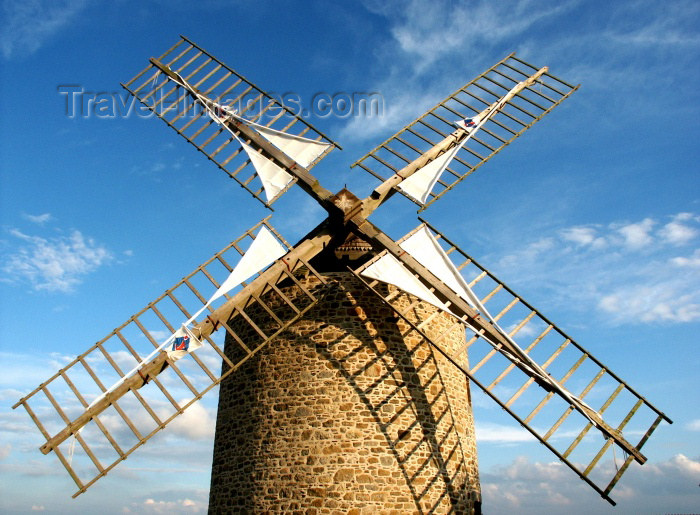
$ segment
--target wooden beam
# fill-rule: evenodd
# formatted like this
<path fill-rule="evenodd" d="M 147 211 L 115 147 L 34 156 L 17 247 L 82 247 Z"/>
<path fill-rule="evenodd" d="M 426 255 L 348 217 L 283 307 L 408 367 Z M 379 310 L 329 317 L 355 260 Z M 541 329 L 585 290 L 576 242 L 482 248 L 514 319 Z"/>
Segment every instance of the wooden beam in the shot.
<path fill-rule="evenodd" d="M 416 159 L 402 168 L 376 188 L 369 197 L 363 200 L 363 216 L 368 216 L 395 193 L 398 185 L 441 154 L 463 141 L 469 134 L 464 128 L 458 128 Z M 536 82 L 539 77 L 548 71 L 548 67 L 543 67 L 524 81 L 520 82 L 505 95 L 480 112 L 475 118 L 482 120 L 492 116 L 501 109 L 509 101 L 524 89 Z"/>
<path fill-rule="evenodd" d="M 321 251 L 330 240 L 330 233 L 319 225 L 317 234 L 303 241 L 269 268 L 232 298 L 213 312 L 201 323 L 193 327 L 192 331 L 201 338 L 205 338 L 215 331 L 218 325 L 218 320 L 228 320 L 234 311 L 242 308 L 249 298 L 260 293 L 268 283 L 276 281 L 280 276 L 287 277 L 284 273 L 299 260 L 308 261 Z M 82 414 L 72 421 L 61 431 L 49 439 L 40 448 L 42 453 L 47 454 L 78 431 L 92 419 L 107 409 L 113 403 L 132 390 L 137 390 L 164 370 L 168 364 L 166 351 L 161 351 L 156 358 L 142 367 L 113 390 L 109 390 L 99 401 L 85 410 Z"/>
<path fill-rule="evenodd" d="M 526 365 L 531 359 L 519 347 L 515 346 L 489 321 L 485 319 L 464 300 L 455 293 L 429 270 L 423 266 L 388 236 L 366 219 L 359 215 L 349 220 L 352 230 L 359 236 L 377 248 L 384 248 L 404 265 L 411 272 L 417 275 L 420 281 L 429 287 L 434 288 L 434 292 L 441 301 L 449 301 L 451 311 L 459 318 L 464 320 L 473 327 L 493 344 L 505 349 L 519 361 L 514 364 L 534 380 L 540 386 L 548 392 L 554 391 L 592 422 L 603 434 L 615 440 L 628 454 L 633 455 L 641 465 L 647 460 L 640 452 L 623 437 L 620 431 L 609 426 L 596 411 L 588 407 L 582 402 L 573 403 L 565 396 L 563 388 L 552 378 L 541 378 L 529 371 Z"/>
<path fill-rule="evenodd" d="M 232 131 L 240 134 L 251 142 L 253 148 L 257 151 L 262 150 L 264 157 L 272 160 L 290 174 L 297 179 L 299 185 L 331 214 L 338 215 L 338 209 L 330 199 L 334 196 L 329 190 L 325 189 L 309 171 L 284 153 L 253 129 L 243 122 L 230 117 L 220 122 Z M 183 82 L 181 77 L 155 58 L 151 58 L 150 62 L 172 80 L 188 90 L 196 100 L 202 99 L 209 104 L 208 108 L 214 108 L 218 105 L 202 92 Z"/>

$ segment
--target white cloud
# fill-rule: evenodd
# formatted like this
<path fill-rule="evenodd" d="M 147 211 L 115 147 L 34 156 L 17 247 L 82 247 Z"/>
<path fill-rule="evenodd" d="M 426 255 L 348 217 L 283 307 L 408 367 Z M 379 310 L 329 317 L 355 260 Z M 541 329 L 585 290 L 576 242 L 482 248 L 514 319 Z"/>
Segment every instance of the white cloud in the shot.
<path fill-rule="evenodd" d="M 52 219 L 51 213 L 45 213 L 38 215 L 22 214 L 23 218 L 35 224 L 42 225 Z"/>
<path fill-rule="evenodd" d="M 572 227 L 562 230 L 561 235 L 565 240 L 570 241 L 582 246 L 590 246 L 597 249 L 605 247 L 607 243 L 605 239 L 597 236 L 597 230 L 592 227 Z"/>
<path fill-rule="evenodd" d="M 3 460 L 7 458 L 10 454 L 12 447 L 9 443 L 4 445 L 0 446 L 0 460 Z"/>
<path fill-rule="evenodd" d="M 685 428 L 691 431 L 700 431 L 700 419 L 694 419 L 686 424 Z"/>
<path fill-rule="evenodd" d="M 526 0 L 507 5 L 490 2 L 453 3 L 445 1 L 412 0 L 408 2 L 366 2 L 367 7 L 374 12 L 385 16 L 393 22 L 390 29 L 393 38 L 402 52 L 410 56 L 408 60 L 417 71 L 422 71 L 441 58 L 452 56 L 457 51 L 468 55 L 486 42 L 493 44 L 510 37 L 515 37 L 526 32 L 534 25 L 543 19 L 568 10 L 574 2 L 568 2 L 546 5 L 540 2 Z"/>
<path fill-rule="evenodd" d="M 617 228 L 617 232 L 623 237 L 626 246 L 632 249 L 638 249 L 649 245 L 654 241 L 650 233 L 656 222 L 650 218 L 646 218 L 640 222 L 623 225 Z"/>
<path fill-rule="evenodd" d="M 653 284 L 645 284 L 623 285 L 616 288 L 614 292 L 601 297 L 598 306 L 602 310 L 614 316 L 617 321 L 624 321 L 630 319 L 635 319 L 645 322 L 691 322 L 700 319 L 700 300 L 696 292 L 687 292 L 687 286 L 682 277 L 677 280 L 671 279 Z"/>
<path fill-rule="evenodd" d="M 168 429 L 169 433 L 189 439 L 196 440 L 201 440 L 213 438 L 215 427 L 215 420 L 214 409 L 211 410 L 204 406 L 202 402 L 195 402 L 169 424 Z"/>
<path fill-rule="evenodd" d="M 17 230 L 10 230 L 11 234 L 23 242 L 17 251 L 6 257 L 1 269 L 4 274 L 3 281 L 16 282 L 19 278 L 28 281 L 35 290 L 42 290 L 68 292 L 81 282 L 83 276 L 94 271 L 112 259 L 112 254 L 104 247 L 96 243 L 93 239 L 84 237 L 79 231 L 75 230 L 68 236 L 61 236 L 48 239 L 37 236 L 29 236 Z"/>
<path fill-rule="evenodd" d="M 369 120 L 364 117 L 352 117 L 341 131 L 340 137 L 346 141 L 361 140 L 378 137 L 401 127 L 421 113 L 430 108 L 465 81 L 463 65 L 468 63 L 472 66 L 482 64 L 478 59 L 484 45 L 498 45 L 508 38 L 521 36 L 539 22 L 571 8 L 575 2 L 560 2 L 547 5 L 531 0 L 523 0 L 507 6 L 491 2 L 454 3 L 444 0 L 436 1 L 412 0 L 408 2 L 365 1 L 365 8 L 387 19 L 391 38 L 377 52 L 384 71 L 368 89 L 382 93 L 385 103 L 383 115 Z"/>
<path fill-rule="evenodd" d="M 43 505 L 32 505 L 31 507 L 31 511 L 45 511 L 45 506 Z"/>
<path fill-rule="evenodd" d="M 192 499 L 188 497 L 184 498 L 164 500 L 157 500 L 153 498 L 148 498 L 140 503 L 132 503 L 130 506 L 122 507 L 122 513 L 158 513 L 169 514 L 192 513 L 203 513 L 207 511 L 208 503 L 206 492 L 197 491 L 192 493 L 192 497 L 196 496 L 201 498 Z"/>
<path fill-rule="evenodd" d="M 691 222 L 696 221 L 691 213 L 679 213 L 672 221 L 664 225 L 659 231 L 659 235 L 666 241 L 675 245 L 682 245 L 687 243 L 699 234 L 698 230 L 688 224 L 682 222 Z"/>
<path fill-rule="evenodd" d="M 485 443 L 505 443 L 530 442 L 535 440 L 534 436 L 524 429 L 518 427 L 508 426 L 487 422 L 483 422 L 475 421 L 476 426 L 475 429 L 478 442 Z"/>
<path fill-rule="evenodd" d="M 550 302 L 597 309 L 613 323 L 682 323 L 700 320 L 700 248 L 689 254 L 679 254 L 680 231 L 676 229 L 664 234 L 667 225 L 682 223 L 694 230 L 691 224 L 696 223 L 697 216 L 690 213 L 680 213 L 671 217 L 673 221 L 654 232 L 659 223 L 656 219 L 648 217 L 638 222 L 626 223 L 613 222 L 603 226 L 578 225 L 553 231 L 557 236 L 545 236 L 496 258 L 495 274 L 504 277 L 503 271 L 521 283 L 548 292 L 547 298 Z M 690 231 L 684 231 L 683 241 L 688 241 Z M 556 289 L 548 286 L 556 283 Z"/>
<path fill-rule="evenodd" d="M 617 508 L 610 507 L 563 464 L 556 462 L 547 463 L 529 462 L 525 457 L 518 457 L 511 464 L 497 467 L 482 474 L 483 511 L 491 513 L 519 513 L 524 514 L 555 513 L 581 514 L 593 512 L 603 513 L 609 510 L 621 510 L 626 513 L 642 513 L 693 512 L 697 505 L 697 477 L 700 472 L 700 461 L 680 454 L 662 462 L 648 462 L 643 466 L 632 465 L 610 495 L 619 503 Z M 610 479 L 615 473 L 614 463 L 603 463 L 597 473 L 602 474 L 593 480 Z"/>
<path fill-rule="evenodd" d="M 29 55 L 40 49 L 46 41 L 68 26 L 86 6 L 88 2 L 80 0 L 5 0 L 2 5 L 4 22 L 0 34 L 0 48 L 5 59 L 21 55 Z"/>
<path fill-rule="evenodd" d="M 693 254 L 689 257 L 679 256 L 671 258 L 670 261 L 673 265 L 680 267 L 700 268 L 700 249 L 696 249 Z"/>

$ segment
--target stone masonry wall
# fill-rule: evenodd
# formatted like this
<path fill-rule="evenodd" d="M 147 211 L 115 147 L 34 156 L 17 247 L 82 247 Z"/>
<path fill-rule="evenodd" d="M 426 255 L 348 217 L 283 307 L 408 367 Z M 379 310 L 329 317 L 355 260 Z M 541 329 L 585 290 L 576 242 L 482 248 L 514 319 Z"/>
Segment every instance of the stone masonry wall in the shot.
<path fill-rule="evenodd" d="M 480 513 L 480 492 L 469 387 L 466 378 L 348 273 L 335 273 L 325 276 L 335 284 L 329 294 L 296 323 L 221 383 L 209 507 L 210 513 L 450 513 Z M 453 318 L 442 313 L 434 317 L 424 329 L 432 338 L 452 327 Z M 464 331 L 458 327 L 442 340 L 442 347 L 455 356 L 464 345 Z M 437 308 L 422 302 L 410 314 L 416 324 L 434 314 Z M 305 279 L 305 287 L 316 290 L 319 285 L 317 279 Z M 295 285 L 282 288 L 288 295 L 295 295 Z M 235 352 L 233 342 L 226 341 L 226 352 Z M 401 292 L 403 306 L 413 299 Z M 259 312 L 259 324 L 267 318 Z"/>

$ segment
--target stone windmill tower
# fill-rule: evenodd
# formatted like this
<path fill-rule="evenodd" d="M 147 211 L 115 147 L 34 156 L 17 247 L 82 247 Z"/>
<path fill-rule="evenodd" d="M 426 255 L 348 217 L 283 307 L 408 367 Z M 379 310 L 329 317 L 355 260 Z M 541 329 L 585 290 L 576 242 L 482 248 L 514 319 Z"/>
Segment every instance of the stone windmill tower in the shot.
<path fill-rule="evenodd" d="M 512 54 L 461 88 L 354 164 L 382 181 L 365 200 L 344 189 L 333 195 L 309 171 L 337 144 L 196 44 L 183 37 L 123 87 L 267 207 L 295 183 L 327 210 L 328 218 L 292 246 L 264 219 L 20 400 L 46 439 L 42 453 L 54 452 L 76 483 L 78 496 L 215 386 L 220 385 L 210 503 L 210 512 L 432 512 L 479 513 L 480 497 L 470 387 L 478 387 L 611 504 L 610 491 L 633 462 L 643 464 L 642 446 L 665 416 L 581 346 L 426 221 L 396 242 L 367 219 L 397 191 L 425 209 L 571 94 L 577 88 Z M 626 437 L 642 434 L 637 444 Z M 618 465 L 615 447 L 623 453 Z"/>

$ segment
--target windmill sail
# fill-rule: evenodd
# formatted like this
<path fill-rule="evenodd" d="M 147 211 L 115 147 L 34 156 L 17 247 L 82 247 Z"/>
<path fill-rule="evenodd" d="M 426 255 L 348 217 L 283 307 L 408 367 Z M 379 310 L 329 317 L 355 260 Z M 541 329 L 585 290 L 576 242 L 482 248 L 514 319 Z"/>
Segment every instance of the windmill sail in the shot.
<path fill-rule="evenodd" d="M 447 151 L 437 158 L 431 161 L 409 177 L 401 182 L 398 187 L 403 193 L 421 205 L 425 204 L 430 193 L 446 168 L 466 141 Z"/>
<path fill-rule="evenodd" d="M 156 59 L 152 59 L 147 67 L 122 86 L 145 106 L 196 148 L 203 153 L 231 178 L 268 207 L 293 184 L 294 179 L 277 191 L 273 197 L 263 196 L 265 189 L 254 180 L 258 175 L 248 155 L 222 123 L 228 114 L 235 112 L 240 116 L 264 128 L 285 133 L 292 137 L 301 137 L 314 142 L 313 151 L 287 148 L 290 152 L 304 153 L 299 158 L 307 162 L 305 168 L 310 169 L 334 147 L 339 146 L 291 110 L 231 68 L 182 35 L 180 40 L 171 48 Z M 213 115 L 197 100 L 190 87 L 212 101 L 211 107 L 215 108 Z M 172 76 L 164 73 L 158 64 L 172 72 Z"/>
<path fill-rule="evenodd" d="M 421 205 L 425 204 L 430 193 L 447 167 L 461 148 L 465 146 L 483 125 L 487 121 L 504 107 L 508 101 L 529 85 L 535 78 L 519 82 L 506 94 L 496 102 L 477 115 L 454 122 L 456 126 L 464 130 L 465 135 L 456 134 L 461 140 L 438 157 L 430 161 L 398 184 L 398 188 L 406 195 Z M 534 74 L 538 79 L 546 69 Z"/>
<path fill-rule="evenodd" d="M 454 132 L 454 119 L 466 121 L 497 103 L 522 81 L 537 72 L 538 68 L 511 54 L 452 94 L 354 163 L 351 167 L 358 167 L 384 182 Z M 526 88 L 497 108 L 493 115 L 483 120 L 477 119 L 476 124 L 483 122 L 478 131 L 456 153 L 445 167 L 437 166 L 439 173 L 433 168 L 430 180 L 425 180 L 427 186 L 419 191 L 399 189 L 405 196 L 425 209 L 519 136 L 558 105 L 578 88 L 548 73 L 544 73 L 537 79 L 537 83 Z M 427 192 L 424 203 L 421 191 Z"/>
<path fill-rule="evenodd" d="M 395 258 L 389 254 L 384 255 L 362 270 L 361 274 L 366 277 L 379 280 L 386 283 L 392 284 L 409 293 L 433 305 L 446 310 L 446 306 L 421 282 L 412 274 Z"/>
<path fill-rule="evenodd" d="M 529 359 L 578 398 L 597 407 L 596 413 L 604 419 L 615 437 L 604 434 L 604 441 L 591 437 L 596 426 L 562 396 L 536 387 L 540 382 L 515 364 L 510 356 L 479 333 L 469 331 L 465 352 L 469 352 L 470 368 L 462 370 L 469 378 L 560 459 L 606 499 L 614 504 L 609 493 L 633 461 L 645 462 L 640 450 L 661 421 L 669 419 L 582 347 L 509 288 L 433 228 L 427 226 L 438 235 L 442 254 L 452 256 L 449 268 L 458 270 L 467 288 L 477 293 L 476 305 L 490 308 L 495 323 L 508 329 L 508 337 L 520 342 Z M 399 298 L 395 294 L 381 295 L 374 287 L 376 282 L 364 283 L 389 305 L 397 306 Z M 451 287 L 458 289 L 461 283 L 433 266 L 432 271 Z M 421 226 L 399 241 L 402 248 L 412 247 L 410 240 L 427 229 Z M 643 435 L 631 449 L 620 443 L 626 441 L 625 436 Z M 381 257 L 381 255 L 353 271 L 359 277 Z M 620 447 L 624 458 L 621 464 L 616 462 L 613 447 Z M 406 313 L 415 307 L 415 303 L 402 310 L 396 313 L 407 321 Z M 429 342 L 440 350 L 440 339 Z M 456 364 L 463 356 L 451 356 Z M 420 235 L 413 243 L 424 240 Z M 456 318 L 454 324 L 463 324 Z M 420 327 L 412 327 L 420 333 Z"/>
<path fill-rule="evenodd" d="M 222 250 L 86 351 L 18 402 L 14 407 L 23 405 L 47 441 L 41 448 L 45 454 L 53 451 L 78 486 L 75 496 L 79 495 L 238 368 L 265 345 L 306 313 L 320 299 L 319 294 L 305 291 L 294 300 L 282 295 L 275 285 L 283 281 L 298 281 L 297 276 L 312 274 L 322 285 L 327 283 L 298 253 L 292 253 L 263 272 L 233 296 L 221 291 L 220 303 L 209 306 L 210 313 L 200 320 L 193 320 L 191 313 L 205 302 L 204 292 L 213 289 L 229 289 L 225 282 L 235 268 L 228 263 L 244 253 L 239 249 L 250 241 L 255 244 L 255 231 L 259 226 L 265 239 L 270 232 L 283 241 L 265 219 Z M 245 311 L 254 310 L 259 305 L 276 321 L 265 334 Z M 162 345 L 159 341 L 163 334 L 173 335 L 165 340 L 170 344 L 154 358 L 139 366 L 133 375 L 124 371 L 143 362 L 143 357 Z M 179 350 L 175 340 L 184 336 L 195 339 L 203 345 L 191 354 L 181 340 Z M 227 334 L 238 348 L 236 352 L 223 353 L 223 340 Z M 180 332 L 178 325 L 185 318 L 192 320 L 195 326 Z M 231 328 L 234 319 L 238 328 L 247 331 L 245 341 Z M 237 275 L 237 279 L 255 272 L 244 264 L 247 270 Z M 221 372 L 210 364 L 222 361 Z"/>
<path fill-rule="evenodd" d="M 242 147 L 248 156 L 262 182 L 266 197 L 269 203 L 273 200 L 291 184 L 294 178 L 288 173 L 273 161 L 263 156 L 244 142 L 240 141 Z"/>
<path fill-rule="evenodd" d="M 210 118 L 221 125 L 237 140 L 245 151 L 262 182 L 268 204 L 272 202 L 294 181 L 294 177 L 277 164 L 271 159 L 257 153 L 255 149 L 246 144 L 241 137 L 228 124 L 229 119 L 234 118 L 255 129 L 257 133 L 273 144 L 297 165 L 306 168 L 330 148 L 331 144 L 320 142 L 269 128 L 237 115 L 236 110 L 210 99 L 187 81 L 178 72 L 172 72 L 168 75 L 174 82 L 190 92 L 206 111 Z"/>
<path fill-rule="evenodd" d="M 239 117 L 243 121 L 253 127 L 267 139 L 300 165 L 307 169 L 318 158 L 328 150 L 331 144 L 291 134 L 266 127 Z"/>

